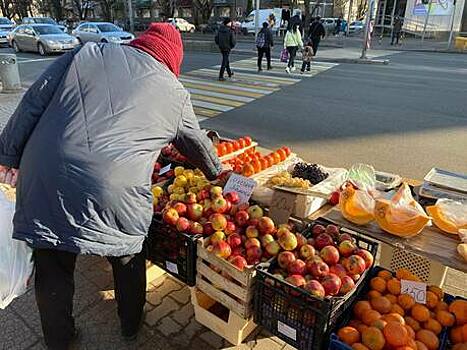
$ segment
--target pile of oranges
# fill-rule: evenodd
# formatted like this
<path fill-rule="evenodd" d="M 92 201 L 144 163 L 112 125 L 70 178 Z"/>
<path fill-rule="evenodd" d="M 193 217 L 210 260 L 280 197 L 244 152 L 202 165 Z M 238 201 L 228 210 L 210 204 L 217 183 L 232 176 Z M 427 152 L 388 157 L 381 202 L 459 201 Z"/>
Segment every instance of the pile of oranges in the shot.
<path fill-rule="evenodd" d="M 377 275 L 371 279 L 367 300 L 361 300 L 356 303 L 353 309 L 353 318 L 348 325 L 338 330 L 337 334 L 339 339 L 350 346 L 355 350 L 438 350 L 440 343 L 439 337 L 444 327 L 454 327 L 451 331 L 451 341 L 454 345 L 453 350 L 467 350 L 467 301 L 458 299 L 449 305 L 443 301 L 444 294 L 441 288 L 434 286 L 427 287 L 426 300 L 426 305 L 416 303 L 411 295 L 401 293 L 401 279 L 419 280 L 406 269 L 401 269 L 396 272 L 396 276 L 386 270 L 379 271 Z"/>

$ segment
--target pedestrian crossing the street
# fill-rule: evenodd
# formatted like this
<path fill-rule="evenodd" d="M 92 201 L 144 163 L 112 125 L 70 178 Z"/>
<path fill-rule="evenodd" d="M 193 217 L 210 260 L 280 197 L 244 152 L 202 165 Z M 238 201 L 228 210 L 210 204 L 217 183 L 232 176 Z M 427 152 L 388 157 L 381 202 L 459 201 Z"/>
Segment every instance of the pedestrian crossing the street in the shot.
<path fill-rule="evenodd" d="M 314 76 L 335 66 L 337 64 L 318 62 L 312 64 L 311 71 L 302 75 L 299 71 L 288 74 L 285 71 L 285 64 L 278 61 L 280 60 L 272 60 L 273 69 L 259 73 L 257 72 L 256 63 L 256 58 L 249 58 L 243 60 L 232 62 L 231 67 L 235 74 L 232 78 L 222 82 L 218 82 L 219 66 L 215 66 L 196 70 L 183 74 L 179 79 L 186 89 L 190 92 L 192 104 L 196 115 L 200 121 L 217 116 L 222 113 L 235 109 L 260 98 L 278 91 L 282 88 L 288 86 L 298 83 L 302 79 Z"/>

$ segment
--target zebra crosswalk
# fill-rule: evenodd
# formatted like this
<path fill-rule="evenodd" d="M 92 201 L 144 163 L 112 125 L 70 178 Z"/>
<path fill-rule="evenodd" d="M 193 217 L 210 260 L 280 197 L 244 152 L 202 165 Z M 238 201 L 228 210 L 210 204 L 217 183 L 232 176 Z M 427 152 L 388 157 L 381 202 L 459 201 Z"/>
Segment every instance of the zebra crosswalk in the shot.
<path fill-rule="evenodd" d="M 313 76 L 334 67 L 337 64 L 319 62 L 313 63 L 311 71 L 303 75 L 296 73 L 287 74 L 285 71 L 285 65 L 277 60 L 273 60 L 273 69 L 260 74 L 257 73 L 256 62 L 255 57 L 233 62 L 231 64 L 232 69 L 235 73 L 233 77 L 225 82 L 218 82 L 219 65 L 211 67 L 199 69 L 183 74 L 179 79 L 186 89 L 190 92 L 192 104 L 196 115 L 200 121 L 217 116 L 222 113 L 235 109 L 262 97 L 274 93 L 284 87 L 298 83 L 301 79 Z"/>

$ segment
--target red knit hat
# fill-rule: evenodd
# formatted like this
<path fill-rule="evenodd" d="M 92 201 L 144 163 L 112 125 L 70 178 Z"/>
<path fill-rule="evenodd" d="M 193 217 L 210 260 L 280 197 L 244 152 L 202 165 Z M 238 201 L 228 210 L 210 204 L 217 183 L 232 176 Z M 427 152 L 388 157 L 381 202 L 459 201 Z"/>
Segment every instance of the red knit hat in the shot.
<path fill-rule="evenodd" d="M 129 45 L 135 47 L 144 51 L 166 66 L 178 77 L 180 73 L 180 70 L 183 58 L 183 46 L 180 34 L 173 25 L 166 23 L 151 23 L 150 28 L 137 38 L 131 41 Z"/>

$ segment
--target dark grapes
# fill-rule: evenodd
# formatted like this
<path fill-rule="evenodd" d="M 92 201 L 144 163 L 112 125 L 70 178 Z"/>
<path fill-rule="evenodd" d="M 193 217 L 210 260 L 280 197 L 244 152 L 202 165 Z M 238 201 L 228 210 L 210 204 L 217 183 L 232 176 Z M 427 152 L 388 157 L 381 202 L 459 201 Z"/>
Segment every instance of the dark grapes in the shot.
<path fill-rule="evenodd" d="M 316 164 L 309 164 L 301 162 L 296 164 L 292 172 L 292 177 L 298 177 L 309 180 L 311 184 L 315 185 L 329 177 L 329 174 L 325 172 Z"/>

